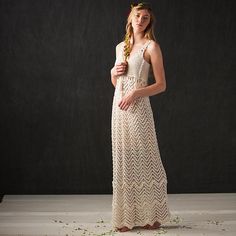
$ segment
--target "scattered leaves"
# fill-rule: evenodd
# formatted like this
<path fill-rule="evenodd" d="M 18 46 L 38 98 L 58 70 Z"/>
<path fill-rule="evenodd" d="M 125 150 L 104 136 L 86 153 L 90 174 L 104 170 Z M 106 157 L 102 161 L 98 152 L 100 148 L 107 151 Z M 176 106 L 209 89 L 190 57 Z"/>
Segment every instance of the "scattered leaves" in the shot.
<path fill-rule="evenodd" d="M 75 230 L 84 230 L 82 228 L 78 227 L 79 228 L 75 228 Z"/>
<path fill-rule="evenodd" d="M 181 217 L 177 215 L 178 216 L 175 216 L 172 220 L 171 218 L 170 222 L 173 222 L 177 224 L 181 222 L 182 220 L 182 218 Z"/>
<path fill-rule="evenodd" d="M 157 235 L 162 234 L 166 234 L 167 232 L 168 231 L 163 228 L 161 226 L 158 231 L 157 230 L 156 235 L 159 234 Z"/>
<path fill-rule="evenodd" d="M 212 220 L 207 220 L 207 223 L 210 224 L 221 225 L 223 222 L 224 221 Z"/>
<path fill-rule="evenodd" d="M 102 218 L 101 220 L 96 222 L 97 223 L 104 223 L 104 220 Z"/>

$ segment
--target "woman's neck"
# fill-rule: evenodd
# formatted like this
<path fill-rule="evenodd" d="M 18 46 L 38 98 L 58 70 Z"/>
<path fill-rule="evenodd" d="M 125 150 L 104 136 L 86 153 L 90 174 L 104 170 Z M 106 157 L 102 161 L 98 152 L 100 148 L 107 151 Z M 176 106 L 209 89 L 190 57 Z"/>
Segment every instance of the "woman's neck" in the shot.
<path fill-rule="evenodd" d="M 138 33 L 134 33 L 133 36 L 133 45 L 136 44 L 143 44 L 144 40 L 144 33 L 142 32 Z"/>

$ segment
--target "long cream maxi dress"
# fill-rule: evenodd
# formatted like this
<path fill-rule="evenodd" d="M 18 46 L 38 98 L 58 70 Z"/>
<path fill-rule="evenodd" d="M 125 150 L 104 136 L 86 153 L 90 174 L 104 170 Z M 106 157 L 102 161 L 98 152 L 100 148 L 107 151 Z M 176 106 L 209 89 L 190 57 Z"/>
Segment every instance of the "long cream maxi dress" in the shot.
<path fill-rule="evenodd" d="M 170 219 L 170 212 L 168 207 L 167 188 L 167 176 L 161 160 L 156 133 L 152 109 L 150 103 L 149 96 L 138 98 L 126 111 L 119 108 L 118 104 L 121 99 L 126 93 L 135 88 L 143 87 L 148 85 L 148 76 L 150 64 L 143 58 L 143 53 L 151 41 L 149 39 L 145 44 L 128 59 L 128 69 L 127 74 L 118 77 L 113 99 L 111 126 L 113 169 L 113 178 L 112 185 L 113 189 L 112 210 L 112 221 L 111 219 L 112 228 L 120 228 L 126 226 L 131 229 L 135 226 L 143 226 L 147 224 L 153 225 L 156 220 L 162 224 Z M 121 42 L 115 64 L 123 61 L 123 50 L 124 42 Z"/>

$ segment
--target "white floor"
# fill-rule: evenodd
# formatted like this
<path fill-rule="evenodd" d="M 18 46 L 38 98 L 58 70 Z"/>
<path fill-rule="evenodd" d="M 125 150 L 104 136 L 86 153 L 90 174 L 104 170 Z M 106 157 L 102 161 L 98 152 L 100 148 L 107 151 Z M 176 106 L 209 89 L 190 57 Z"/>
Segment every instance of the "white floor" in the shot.
<path fill-rule="evenodd" d="M 172 216 L 170 222 L 162 225 L 160 229 L 152 230 L 148 230 L 136 228 L 128 232 L 113 232 L 110 225 L 111 215 L 112 195 L 5 195 L 0 206 L 0 235 L 42 235 L 46 236 L 58 235 L 71 236 L 88 235 L 92 236 L 99 235 L 151 235 L 155 236 L 160 235 L 190 236 L 203 235 L 225 235 L 236 236 L 236 193 L 215 193 L 211 194 L 168 194 L 169 204 Z"/>

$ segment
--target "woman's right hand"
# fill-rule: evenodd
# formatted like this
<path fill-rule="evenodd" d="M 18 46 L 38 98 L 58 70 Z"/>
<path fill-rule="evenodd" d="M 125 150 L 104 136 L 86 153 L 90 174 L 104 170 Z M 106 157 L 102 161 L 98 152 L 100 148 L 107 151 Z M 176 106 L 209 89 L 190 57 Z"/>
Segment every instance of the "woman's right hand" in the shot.
<path fill-rule="evenodd" d="M 119 76 L 125 74 L 127 70 L 128 64 L 127 62 L 123 62 L 119 64 L 117 64 L 115 65 L 112 70 L 112 74 L 115 76 Z"/>

